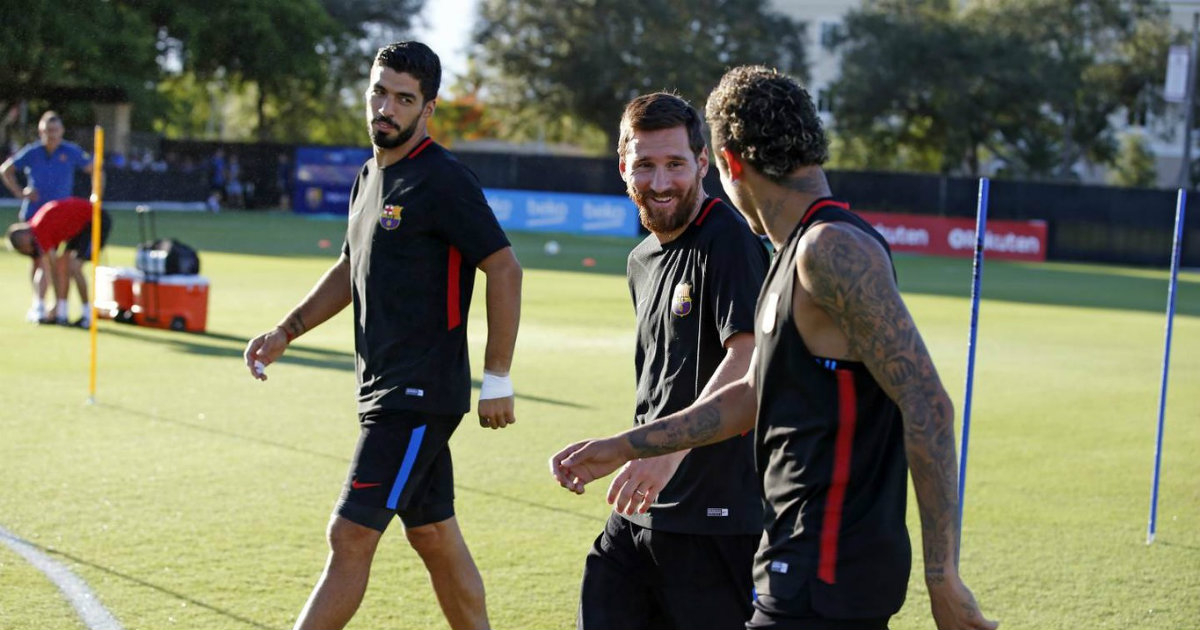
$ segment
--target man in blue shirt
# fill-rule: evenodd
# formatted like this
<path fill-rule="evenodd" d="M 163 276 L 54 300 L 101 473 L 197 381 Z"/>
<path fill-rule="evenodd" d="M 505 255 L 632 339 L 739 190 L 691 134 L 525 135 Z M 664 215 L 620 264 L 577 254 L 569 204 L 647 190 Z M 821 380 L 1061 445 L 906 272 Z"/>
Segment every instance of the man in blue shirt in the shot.
<path fill-rule="evenodd" d="M 74 185 L 75 170 L 80 170 L 90 174 L 92 170 L 92 157 L 77 144 L 63 140 L 64 128 L 61 118 L 55 111 L 46 111 L 38 123 L 39 141 L 28 144 L 0 165 L 0 179 L 13 196 L 23 201 L 18 219 L 25 223 L 46 203 L 71 196 Z M 44 304 L 48 283 L 48 273 L 35 260 L 31 273 L 34 297 L 26 319 L 37 322 L 48 319 Z M 23 173 L 27 185 L 23 188 L 19 187 L 15 174 L 18 170 Z"/>

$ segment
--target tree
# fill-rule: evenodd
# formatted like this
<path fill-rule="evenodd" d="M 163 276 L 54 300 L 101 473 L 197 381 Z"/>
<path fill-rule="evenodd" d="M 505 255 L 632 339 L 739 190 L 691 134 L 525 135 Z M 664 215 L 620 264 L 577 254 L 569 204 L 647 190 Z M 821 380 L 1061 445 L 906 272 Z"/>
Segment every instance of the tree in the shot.
<path fill-rule="evenodd" d="M 213 110 L 213 99 L 253 97 L 254 127 L 257 137 L 292 141 L 314 137 L 342 136 L 352 120 L 358 138 L 362 131 L 361 91 L 375 48 L 405 32 L 425 0 L 221 0 L 111 0 L 70 4 L 70 10 L 53 0 L 29 0 L 19 4 L 5 3 L 0 13 L 0 112 L 7 112 L 14 103 L 25 102 L 39 107 L 122 97 L 133 101 L 137 128 L 195 129 L 198 112 Z"/>
<path fill-rule="evenodd" d="M 1059 179 L 1073 179 L 1077 163 L 1111 164 L 1117 155 L 1117 140 L 1112 121 L 1123 111 L 1130 117 L 1144 116 L 1148 109 L 1161 109 L 1161 85 L 1171 34 L 1167 7 L 1156 0 L 1001 0 L 968 16 L 996 28 L 1023 32 L 1034 55 L 1034 65 L 1028 68 L 1040 84 L 1041 119 L 1027 126 L 1006 131 L 1007 150 L 994 147 L 1016 169 L 1030 176 L 1049 176 Z M 1047 145 L 1034 152 L 1020 150 L 1025 146 Z M 1047 164 L 1040 154 L 1050 153 L 1054 159 Z"/>
<path fill-rule="evenodd" d="M 1136 119 L 1162 107 L 1155 88 L 1161 80 L 1171 31 L 1162 7 L 1152 0 L 996 0 L 971 4 L 966 10 L 947 0 L 880 0 L 848 14 L 842 48 L 842 76 L 834 87 L 836 132 L 848 143 L 860 142 L 896 157 L 902 148 L 919 157 L 934 152 L 942 155 L 936 171 L 978 174 L 986 157 L 1003 164 L 1001 172 L 1009 176 L 1071 178 L 1077 162 L 1109 164 L 1116 155 L 1113 121 L 1121 111 Z"/>
<path fill-rule="evenodd" d="M 325 75 L 326 58 L 322 53 L 321 45 L 326 34 L 335 30 L 335 24 L 317 0 L 295 0 L 285 3 L 268 0 L 228 0 L 216 5 L 196 2 L 178 4 L 174 15 L 170 16 L 169 31 L 183 41 L 184 67 L 194 72 L 202 79 L 221 79 L 233 84 L 253 83 L 257 88 L 258 137 L 263 140 L 270 137 L 269 123 L 265 115 L 267 99 L 286 94 L 310 94 L 318 92 Z"/>
<path fill-rule="evenodd" d="M 1120 142 L 1120 148 L 1115 161 L 1113 170 L 1109 173 L 1109 182 L 1117 186 L 1134 187 L 1154 187 L 1157 182 L 1157 170 L 1155 156 L 1150 149 L 1149 144 L 1142 134 L 1130 132 L 1123 135 Z"/>
<path fill-rule="evenodd" d="M 363 132 L 363 88 L 376 48 L 401 38 L 425 0 L 299 0 L 284 3 L 271 0 L 231 0 L 214 8 L 198 0 L 189 4 L 174 4 L 157 15 L 183 43 L 186 70 L 196 75 L 194 81 L 240 104 L 242 96 L 253 95 L 257 137 L 261 140 L 352 143 L 361 141 Z M 208 103 L 192 100 L 192 106 L 176 107 L 176 119 L 159 121 L 162 129 L 195 125 L 185 119 L 196 109 L 210 109 Z M 207 100 L 209 96 L 200 93 L 199 101 Z"/>
<path fill-rule="evenodd" d="M 83 3 L 66 12 L 60 3 L 49 0 L 31 0 L 23 3 L 6 3 L 0 10 L 0 68 L 0 99 L 10 102 L 21 99 L 38 98 L 50 88 L 72 87 L 87 88 L 125 88 L 155 75 L 154 31 L 145 16 L 123 2 Z"/>
<path fill-rule="evenodd" d="M 30 0 L 22 3 L 4 3 L 0 9 L 0 105 L 0 112 L 7 112 L 20 103 L 27 103 L 38 109 L 48 107 L 62 108 L 72 100 L 123 98 L 141 105 L 154 97 L 145 85 L 156 77 L 154 29 L 144 14 L 125 2 L 80 2 L 67 12 L 60 3 L 49 0 Z M 9 119 L 5 119 L 0 139 L 7 141 Z M 70 119 L 72 124 L 85 124 L 91 121 Z"/>
<path fill-rule="evenodd" d="M 615 147 L 619 117 L 626 103 L 640 93 L 672 89 L 702 108 L 705 97 L 729 66 L 751 63 L 771 65 L 805 79 L 804 26 L 769 10 L 767 0 L 646 0 L 637 4 L 613 0 L 584 0 L 564 3 L 556 0 L 482 0 L 472 38 L 489 101 L 510 112 L 524 112 L 541 121 L 551 121 L 566 116 L 603 131 L 610 147 Z"/>
<path fill-rule="evenodd" d="M 446 146 L 452 146 L 455 140 L 478 140 L 494 136 L 500 125 L 479 98 L 478 92 L 471 92 L 450 98 L 443 96 L 439 98 L 435 114 L 429 122 L 429 130 L 431 135 L 437 138 L 440 143 Z"/>
<path fill-rule="evenodd" d="M 883 162 L 906 151 L 924 157 L 925 164 L 943 173 L 963 168 L 976 174 L 980 167 L 980 150 L 998 126 L 1018 124 L 1036 115 L 1036 101 L 1013 96 L 1030 94 L 1034 86 L 1024 68 L 1029 61 L 1027 50 L 1013 33 L 992 31 L 961 20 L 951 2 L 881 1 L 847 14 L 840 48 L 843 52 L 840 79 L 833 85 L 836 134 L 847 144 L 864 143 Z"/>

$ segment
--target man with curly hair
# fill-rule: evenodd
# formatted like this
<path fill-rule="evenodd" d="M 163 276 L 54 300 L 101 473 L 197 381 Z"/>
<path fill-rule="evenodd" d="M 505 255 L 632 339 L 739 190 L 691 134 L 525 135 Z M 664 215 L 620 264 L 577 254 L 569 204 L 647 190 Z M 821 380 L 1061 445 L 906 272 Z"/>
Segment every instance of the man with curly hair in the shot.
<path fill-rule="evenodd" d="M 872 227 L 832 196 L 822 168 L 829 147 L 810 95 L 792 78 L 761 66 L 729 70 L 708 100 L 706 111 L 723 186 L 755 232 L 768 236 L 778 251 L 756 307 L 756 351 L 745 377 L 677 413 L 610 438 L 572 444 L 551 458 L 552 472 L 563 486 L 580 494 L 585 484 L 630 460 L 711 444 L 753 429 L 766 515 L 754 571 L 757 596 L 747 628 L 883 628 L 904 603 L 912 553 L 905 524 L 906 468 L 911 470 L 922 523 L 925 577 L 936 627 L 993 629 L 958 573 L 959 531 L 952 404 L 898 290 L 887 243 Z"/>

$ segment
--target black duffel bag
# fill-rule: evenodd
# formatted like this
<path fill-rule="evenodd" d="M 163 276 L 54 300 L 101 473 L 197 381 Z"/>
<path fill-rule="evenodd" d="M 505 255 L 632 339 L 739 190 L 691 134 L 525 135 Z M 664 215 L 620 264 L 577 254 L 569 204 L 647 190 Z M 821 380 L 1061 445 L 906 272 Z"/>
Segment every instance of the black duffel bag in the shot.
<path fill-rule="evenodd" d="M 177 274 L 192 275 L 199 274 L 200 268 L 198 254 L 195 249 L 175 239 L 169 238 L 163 238 L 139 244 L 136 256 L 136 265 L 139 270 L 149 275 L 172 275 Z"/>

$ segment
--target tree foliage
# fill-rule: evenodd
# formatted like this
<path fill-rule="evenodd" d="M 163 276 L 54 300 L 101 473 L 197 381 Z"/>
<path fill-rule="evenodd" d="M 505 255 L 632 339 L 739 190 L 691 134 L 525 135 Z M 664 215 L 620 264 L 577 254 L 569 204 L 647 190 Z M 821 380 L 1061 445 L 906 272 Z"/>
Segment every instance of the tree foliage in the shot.
<path fill-rule="evenodd" d="M 610 146 L 615 146 L 616 130 L 624 104 L 640 93 L 672 89 L 699 107 L 728 66 L 750 63 L 771 65 L 805 78 L 804 27 L 790 18 L 770 12 L 767 0 L 647 0 L 635 3 L 612 0 L 584 0 L 568 2 L 553 0 L 482 0 L 473 36 L 474 50 L 489 101 L 514 114 L 531 113 L 537 123 L 568 117 L 604 131 Z M 513 134 L 529 133 L 519 128 Z"/>
<path fill-rule="evenodd" d="M 1117 186 L 1136 187 L 1153 187 L 1157 180 L 1157 170 L 1155 156 L 1143 134 L 1130 132 L 1121 135 L 1120 147 L 1109 175 L 1109 182 Z"/>
<path fill-rule="evenodd" d="M 998 159 L 1003 174 L 1039 178 L 1072 179 L 1077 163 L 1111 164 L 1117 154 L 1114 123 L 1120 113 L 1135 119 L 1162 108 L 1158 87 L 1165 70 L 1166 49 L 1173 36 L 1165 9 L 1155 0 L 997 0 L 970 4 L 965 10 L 946 0 L 881 0 L 849 13 L 846 20 L 841 79 L 834 85 L 837 133 L 894 157 L 902 147 L 919 155 L 939 154 L 936 171 L 979 174 L 984 158 Z"/>
<path fill-rule="evenodd" d="M 133 102 L 140 121 L 156 120 L 159 129 L 194 129 L 196 110 L 212 111 L 212 97 L 253 95 L 256 133 L 260 138 L 292 140 L 311 136 L 307 125 L 342 127 L 352 114 L 361 133 L 361 87 L 376 47 L 405 33 L 425 0 L 166 0 L 112 0 L 63 4 L 49 0 L 30 0 L 20 3 L 5 3 L 0 14 L 0 107 L 24 100 L 39 106 L 60 106 L 65 99 L 87 98 L 88 92 L 121 93 Z M 167 97 L 191 99 L 171 103 Z"/>
<path fill-rule="evenodd" d="M 123 2 L 89 2 L 72 5 L 72 10 L 66 12 L 60 2 L 51 0 L 30 0 L 25 2 L 0 4 L 0 99 L 10 102 L 20 99 L 39 97 L 54 88 L 86 87 L 97 88 L 127 88 L 155 76 L 155 30 L 145 14 Z"/>

